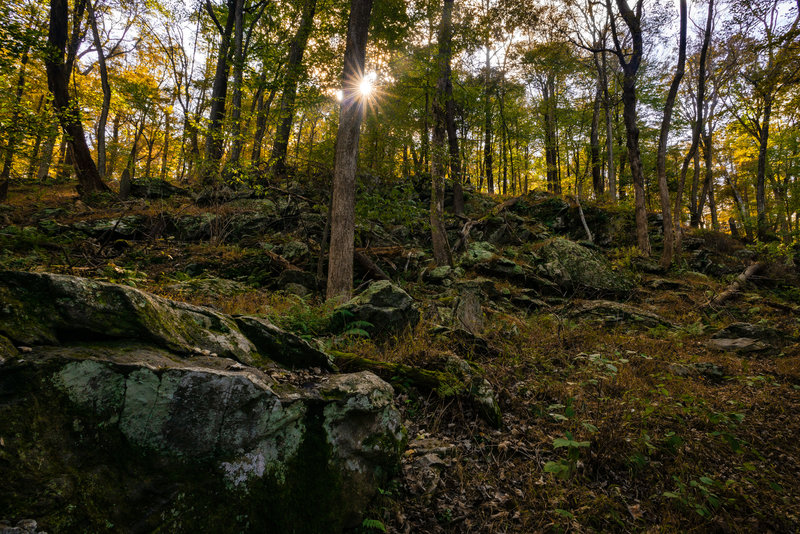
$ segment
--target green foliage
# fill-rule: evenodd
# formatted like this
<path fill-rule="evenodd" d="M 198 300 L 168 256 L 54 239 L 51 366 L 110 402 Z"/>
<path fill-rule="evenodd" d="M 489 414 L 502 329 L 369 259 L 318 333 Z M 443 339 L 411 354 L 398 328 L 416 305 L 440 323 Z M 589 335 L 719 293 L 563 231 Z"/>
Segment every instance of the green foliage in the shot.
<path fill-rule="evenodd" d="M 383 532 L 387 532 L 385 525 L 379 520 L 375 519 L 365 518 L 362 522 L 362 530 L 365 532 L 378 531 Z"/>
<path fill-rule="evenodd" d="M 552 443 L 554 449 L 567 448 L 567 457 L 557 461 L 548 461 L 544 466 L 544 471 L 552 474 L 560 479 L 570 479 L 575 472 L 581 455 L 581 449 L 587 449 L 591 446 L 589 441 L 579 441 L 575 439 L 572 433 L 566 432 L 564 438 L 555 438 Z"/>

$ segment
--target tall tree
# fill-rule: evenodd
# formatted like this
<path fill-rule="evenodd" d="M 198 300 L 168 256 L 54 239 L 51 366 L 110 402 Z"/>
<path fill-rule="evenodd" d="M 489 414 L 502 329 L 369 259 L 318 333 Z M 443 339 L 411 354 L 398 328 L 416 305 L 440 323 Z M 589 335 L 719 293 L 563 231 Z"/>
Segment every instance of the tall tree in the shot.
<path fill-rule="evenodd" d="M 295 103 L 297 87 L 302 71 L 302 60 L 313 26 L 317 0 L 304 0 L 300 22 L 290 46 L 286 72 L 282 91 L 277 129 L 271 157 L 273 170 L 278 177 L 286 174 L 286 158 L 288 146 L 295 110 Z"/>
<path fill-rule="evenodd" d="M 21 103 L 25 87 L 26 71 L 29 59 L 29 49 L 27 46 L 21 55 L 19 74 L 15 93 L 14 104 L 12 114 L 12 126 L 8 134 L 2 168 L 0 172 L 0 202 L 7 200 L 11 168 L 16 148 L 19 131 L 19 119 L 21 111 Z"/>
<path fill-rule="evenodd" d="M 51 0 L 50 7 L 48 41 L 48 52 L 45 56 L 45 62 L 49 89 L 53 96 L 53 107 L 72 151 L 74 167 L 79 180 L 79 193 L 83 195 L 110 190 L 101 178 L 87 143 L 81 119 L 80 107 L 76 95 L 71 95 L 69 89 L 69 81 L 72 74 L 78 47 L 83 35 L 83 21 L 88 0 L 76 0 L 71 19 L 69 11 L 68 0 Z"/>
<path fill-rule="evenodd" d="M 661 267 L 667 269 L 672 263 L 674 244 L 673 225 L 670 213 L 670 197 L 666 174 L 666 157 L 668 136 L 671 123 L 673 109 L 678 90 L 685 71 L 687 32 L 687 9 L 686 0 L 680 0 L 680 21 L 678 62 L 675 74 L 671 83 L 665 104 L 659 137 L 656 167 L 657 171 L 660 200 L 663 218 L 663 251 L 661 259 Z"/>
<path fill-rule="evenodd" d="M 614 50 L 623 73 L 622 95 L 623 107 L 623 116 L 626 132 L 626 142 L 628 153 L 628 161 L 632 174 L 635 197 L 635 211 L 637 242 L 638 247 L 643 254 L 649 255 L 651 250 L 648 233 L 644 183 L 639 144 L 639 128 L 637 122 L 637 104 L 636 77 L 643 58 L 642 18 L 643 0 L 636 0 L 635 8 L 631 8 L 626 0 L 616 0 L 617 9 L 628 29 L 632 47 L 631 51 L 627 52 L 620 39 L 610 0 L 606 0 L 606 7 L 610 17 L 613 41 L 615 46 Z"/>
<path fill-rule="evenodd" d="M 351 0 L 342 81 L 342 97 L 336 142 L 331 210 L 331 230 L 326 299 L 347 299 L 352 295 L 355 219 L 355 183 L 361 122 L 363 118 L 364 104 L 360 88 L 364 73 L 368 32 L 373 4 L 373 0 Z"/>
<path fill-rule="evenodd" d="M 210 185 L 216 182 L 219 169 L 219 163 L 223 155 L 224 139 L 222 127 L 225 116 L 225 106 L 227 95 L 229 64 L 229 47 L 237 10 L 244 0 L 227 0 L 227 15 L 224 27 L 219 23 L 210 0 L 206 0 L 205 6 L 221 36 L 220 42 L 217 53 L 217 62 L 213 82 L 205 151 L 205 157 L 201 177 L 203 183 Z"/>
<path fill-rule="evenodd" d="M 447 110 L 448 92 L 447 87 L 450 82 L 452 45 L 452 20 L 453 0 L 444 0 L 443 4 L 440 29 L 438 39 L 439 52 L 438 61 L 439 72 L 433 105 L 434 125 L 432 143 L 431 189 L 430 216 L 434 261 L 439 265 L 452 265 L 452 256 L 446 233 L 443 214 L 444 200 L 444 177 L 448 155 L 448 147 L 445 142 L 448 124 L 448 114 Z"/>

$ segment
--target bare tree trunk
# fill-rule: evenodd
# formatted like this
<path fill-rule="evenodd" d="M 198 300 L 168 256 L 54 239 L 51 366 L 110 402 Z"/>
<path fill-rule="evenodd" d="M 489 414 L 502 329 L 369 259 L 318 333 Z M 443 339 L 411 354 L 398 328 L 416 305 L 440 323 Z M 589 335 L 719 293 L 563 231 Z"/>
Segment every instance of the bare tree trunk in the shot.
<path fill-rule="evenodd" d="M 352 0 L 348 24 L 347 41 L 344 60 L 341 109 L 336 144 L 331 217 L 331 236 L 326 297 L 330 299 L 347 299 L 352 295 L 353 273 L 355 201 L 355 180 L 357 168 L 359 137 L 364 108 L 359 89 L 360 76 L 364 69 L 368 31 L 373 0 Z"/>
<path fill-rule="evenodd" d="M 303 5 L 301 19 L 296 33 L 290 47 L 287 69 L 282 92 L 280 109 L 277 129 L 271 157 L 271 165 L 276 176 L 284 176 L 286 172 L 286 158 L 294 114 L 297 85 L 300 77 L 303 57 L 313 26 L 317 0 L 305 0 Z M 358 75 L 363 77 L 363 71 Z"/>
<path fill-rule="evenodd" d="M 97 125 L 97 167 L 101 178 L 106 178 L 106 133 L 105 131 L 110 107 L 111 97 L 111 90 L 108 78 L 108 73 L 105 53 L 101 41 L 97 23 L 97 17 L 91 0 L 88 0 L 87 6 L 93 38 L 93 42 L 97 52 L 99 70 L 103 97 L 100 116 Z"/>
<path fill-rule="evenodd" d="M 757 167 L 756 196 L 757 232 L 759 239 L 763 240 L 767 237 L 768 229 L 767 224 L 766 201 L 765 187 L 767 160 L 767 154 L 772 104 L 772 99 L 768 96 L 765 102 L 761 124 L 759 131 L 759 149 Z"/>
<path fill-rule="evenodd" d="M 639 146 L 639 132 L 636 113 L 637 100 L 636 89 L 636 77 L 643 55 L 643 46 L 641 22 L 642 0 L 637 0 L 635 11 L 630 8 L 626 0 L 616 0 L 619 11 L 629 30 L 632 43 L 632 52 L 626 56 L 617 34 L 614 14 L 611 9 L 610 0 L 606 0 L 606 4 L 612 26 L 612 35 L 614 39 L 617 56 L 623 72 L 623 89 L 622 93 L 623 107 L 623 117 L 626 129 L 626 141 L 628 153 L 628 161 L 631 169 L 635 198 L 635 210 L 637 241 L 638 247 L 643 254 L 649 255 L 651 251 L 649 241 L 645 200 L 644 178 L 642 170 Z"/>
<path fill-rule="evenodd" d="M 604 191 L 604 183 L 601 171 L 600 154 L 599 127 L 599 118 L 602 95 L 602 86 L 599 75 L 598 77 L 593 106 L 592 115 L 590 137 L 590 156 L 592 172 L 592 182 L 594 194 L 596 199 L 602 198 Z"/>
<path fill-rule="evenodd" d="M 171 129 L 171 116 L 168 111 L 165 114 L 165 122 L 164 139 L 162 151 L 162 158 L 160 176 L 161 179 L 166 181 L 168 172 L 168 162 L 170 141 Z"/>
<path fill-rule="evenodd" d="M 12 114 L 11 127 L 9 132 L 5 149 L 5 154 L 3 166 L 0 172 L 0 202 L 4 202 L 7 198 L 12 164 L 19 136 L 19 126 L 21 110 L 21 103 L 25 85 L 26 73 L 26 69 L 29 58 L 29 49 L 26 47 L 21 56 L 19 74 L 15 95 Z"/>
<path fill-rule="evenodd" d="M 430 219 L 434 260 L 437 265 L 452 265 L 452 256 L 445 229 L 443 212 L 444 202 L 444 177 L 448 155 L 448 149 L 445 143 L 445 139 L 447 127 L 447 87 L 450 77 L 450 66 L 452 33 L 451 24 L 453 0 L 444 0 L 442 12 L 441 26 L 438 39 L 439 43 L 438 65 L 439 73 L 433 105 L 434 126 L 433 130 L 431 181 Z"/>
<path fill-rule="evenodd" d="M 608 81 L 606 73 L 606 53 L 602 52 L 601 56 L 602 58 L 601 69 L 602 67 L 603 101 L 605 114 L 606 130 L 606 137 L 608 170 L 608 182 L 609 192 L 612 202 L 616 202 L 618 196 L 617 191 L 617 184 L 614 154 L 614 136 L 612 114 L 612 104 L 608 88 Z"/>
<path fill-rule="evenodd" d="M 237 0 L 234 12 L 234 25 L 233 78 L 231 105 L 231 115 L 230 119 L 232 143 L 228 163 L 236 167 L 239 163 L 243 142 L 241 131 L 242 83 L 244 64 L 244 0 Z"/>
<path fill-rule="evenodd" d="M 53 105 L 57 116 L 72 149 L 73 160 L 79 183 L 79 195 L 85 195 L 100 191 L 109 191 L 108 187 L 102 180 L 87 144 L 81 119 L 80 108 L 77 98 L 69 94 L 69 81 L 76 55 L 78 45 L 81 39 L 81 22 L 85 12 L 87 0 L 77 0 L 73 13 L 72 34 L 68 41 L 68 28 L 69 8 L 67 0 L 51 0 L 48 40 L 48 48 L 52 53 L 44 55 L 49 89 L 53 96 Z"/>
<path fill-rule="evenodd" d="M 683 207 L 683 195 L 689 163 L 694 157 L 695 161 L 695 176 L 697 180 L 699 170 L 697 160 L 695 156 L 699 142 L 701 129 L 704 121 L 703 116 L 704 112 L 707 56 L 712 31 L 714 8 L 714 0 L 709 0 L 706 25 L 703 42 L 701 48 L 698 69 L 698 84 L 696 98 L 696 121 L 693 127 L 690 149 L 684 159 L 681 169 L 675 201 L 674 222 L 678 232 L 676 249 L 680 253 L 681 233 L 681 228 L 680 224 Z M 693 184 L 693 195 L 691 213 L 692 219 L 696 218 L 693 210 L 696 203 L 696 180 Z"/>
<path fill-rule="evenodd" d="M 219 170 L 219 163 L 223 155 L 224 137 L 222 131 L 222 127 L 225 116 L 225 105 L 227 94 L 229 65 L 228 64 L 228 50 L 235 20 L 236 5 L 244 0 L 227 0 L 227 7 L 228 13 L 224 28 L 218 27 L 221 33 L 216 69 L 212 88 L 211 101 L 205 151 L 205 159 L 200 177 L 205 185 L 213 185 L 217 180 L 217 174 Z M 206 0 L 206 8 L 210 15 L 216 20 L 210 0 Z"/>
<path fill-rule="evenodd" d="M 486 177 L 487 191 L 489 195 L 494 194 L 494 180 L 492 172 L 493 159 L 492 144 L 492 124 L 491 101 L 491 92 L 490 88 L 491 82 L 491 69 L 489 44 L 488 39 L 485 44 L 486 48 L 485 63 L 484 108 L 484 172 Z"/>
<path fill-rule="evenodd" d="M 660 264 L 662 268 L 666 269 L 670 267 L 673 257 L 674 245 L 673 224 L 670 212 L 670 198 L 666 174 L 666 158 L 667 144 L 673 109 L 678 90 L 685 70 L 687 32 L 687 9 L 686 0 L 680 0 L 680 27 L 678 64 L 670 87 L 665 105 L 659 140 L 657 156 L 657 173 L 663 224 L 663 251 Z"/>
<path fill-rule="evenodd" d="M 263 141 L 266 131 L 267 124 L 271 106 L 276 94 L 276 86 L 274 81 L 267 98 L 265 101 L 262 93 L 259 97 L 257 107 L 256 127 L 254 135 L 251 159 L 254 165 L 258 165 L 261 160 L 261 152 Z"/>

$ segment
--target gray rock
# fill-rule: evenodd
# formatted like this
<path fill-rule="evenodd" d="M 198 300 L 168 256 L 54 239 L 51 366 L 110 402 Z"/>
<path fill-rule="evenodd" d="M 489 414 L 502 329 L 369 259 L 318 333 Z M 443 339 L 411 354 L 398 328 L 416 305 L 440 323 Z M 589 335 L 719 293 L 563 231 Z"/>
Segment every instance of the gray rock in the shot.
<path fill-rule="evenodd" d="M 502 415 L 496 395 L 491 385 L 476 365 L 455 356 L 451 356 L 446 359 L 445 371 L 456 377 L 469 387 L 468 394 L 480 416 L 493 427 L 498 428 L 502 427 Z"/>
<path fill-rule="evenodd" d="M 609 323 L 626 322 L 637 324 L 647 327 L 651 327 L 664 326 L 674 328 L 674 324 L 655 313 L 627 304 L 603 300 L 597 300 L 595 301 L 585 301 L 577 304 L 574 310 L 570 312 L 570 316 L 587 316 L 599 318 Z"/>
<path fill-rule="evenodd" d="M 768 351 L 775 348 L 763 342 L 750 338 L 718 338 L 709 340 L 710 347 L 721 351 L 743 353 L 751 353 Z"/>
<path fill-rule="evenodd" d="M 154 199 L 165 198 L 173 196 L 188 196 L 191 194 L 187 190 L 173 185 L 164 180 L 158 179 L 149 179 L 145 180 L 135 180 L 129 184 L 129 194 L 134 197 Z M 122 179 L 120 188 L 122 193 Z"/>
<path fill-rule="evenodd" d="M 364 291 L 337 309 L 332 320 L 332 329 L 339 330 L 346 328 L 346 324 L 358 321 L 365 321 L 373 325 L 366 330 L 377 335 L 394 333 L 415 325 L 419 322 L 420 314 L 411 296 L 399 287 L 386 280 L 381 280 L 373 283 Z"/>
<path fill-rule="evenodd" d="M 309 254 L 309 249 L 307 245 L 300 241 L 290 241 L 283 246 L 282 255 L 289 261 L 294 263 L 305 258 Z"/>
<path fill-rule="evenodd" d="M 390 386 L 369 372 L 328 376 L 300 386 L 278 382 L 260 371 L 223 358 L 194 357 L 176 360 L 171 353 L 152 346 L 125 343 L 37 348 L 22 361 L 0 368 L 0 435 L 6 436 L 4 454 L 13 460 L 0 488 L 0 500 L 13 503 L 23 517 L 34 509 L 42 523 L 57 517 L 99 532 L 113 523 L 117 530 L 193 532 L 204 531 L 338 531 L 355 523 L 388 473 L 398 465 L 405 438 Z M 32 477 L 47 479 L 66 477 L 82 494 L 48 501 L 48 506 L 31 505 L 40 489 L 23 483 Z M 105 507 L 101 520 L 86 509 L 85 503 L 103 502 Z M 29 407 L 35 404 L 39 419 L 32 421 Z M 148 510 L 138 517 L 134 510 Z M 107 523 L 90 526 L 93 520 Z"/>
<path fill-rule="evenodd" d="M 253 343 L 244 336 L 230 317 L 210 309 L 170 300 L 147 293 L 131 287 L 58 274 L 3 271 L 0 276 L 0 332 L 16 342 L 29 345 L 53 344 L 77 338 L 87 340 L 108 338 L 146 340 L 178 353 L 191 353 L 196 346 L 245 363 L 253 363 L 258 353 Z"/>
<path fill-rule="evenodd" d="M 256 347 L 260 354 L 270 355 L 272 359 L 290 368 L 320 367 L 329 370 L 333 370 L 332 361 L 329 356 L 296 335 L 284 331 L 262 318 L 247 316 L 235 316 L 234 320 L 241 331 Z"/>
<path fill-rule="evenodd" d="M 625 273 L 617 272 L 613 270 L 609 261 L 599 253 L 589 248 L 562 238 L 555 238 L 544 244 L 535 252 L 540 261 L 540 273 L 566 290 L 577 290 L 583 293 L 600 294 L 624 294 L 632 290 L 633 284 L 629 276 Z"/>

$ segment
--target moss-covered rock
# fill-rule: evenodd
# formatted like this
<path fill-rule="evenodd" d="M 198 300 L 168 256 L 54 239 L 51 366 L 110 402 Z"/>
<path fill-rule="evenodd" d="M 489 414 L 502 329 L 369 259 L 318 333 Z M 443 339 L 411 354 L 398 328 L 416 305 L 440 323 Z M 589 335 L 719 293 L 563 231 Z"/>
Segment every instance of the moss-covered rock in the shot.
<path fill-rule="evenodd" d="M 379 335 L 387 334 L 399 331 L 409 326 L 413 327 L 419 322 L 420 314 L 412 297 L 402 289 L 387 280 L 381 280 L 373 283 L 364 291 L 337 309 L 333 317 L 331 326 L 333 330 L 342 330 L 352 323 L 359 322 L 361 327 L 367 329 L 373 333 Z"/>
<path fill-rule="evenodd" d="M 590 248 L 563 238 L 553 238 L 535 251 L 539 274 L 552 281 L 567 291 L 577 290 L 585 293 L 598 294 L 623 294 L 632 290 L 633 283 L 629 275 L 625 273 L 614 271 L 609 261 L 598 252 Z"/>
<path fill-rule="evenodd" d="M 124 338 L 149 341 L 179 353 L 190 353 L 200 349 L 251 364 L 259 353 L 253 344 L 239 330 L 231 318 L 210 309 L 169 300 L 130 287 L 65 275 L 3 271 L 0 276 L 0 332 L 16 342 L 26 344 L 51 344 L 74 339 L 89 340 L 93 339 Z"/>
<path fill-rule="evenodd" d="M 5 440 L 0 452 L 4 481 L 0 488 L 0 508 L 12 519 L 35 517 L 48 532 L 101 531 L 336 532 L 353 525 L 386 476 L 397 466 L 405 437 L 391 387 L 371 373 L 334 375 L 300 387 L 280 382 L 257 370 L 226 359 L 194 357 L 182 360 L 157 347 L 118 342 L 36 348 L 23 359 L 7 360 L 0 368 L 0 434 Z"/>

